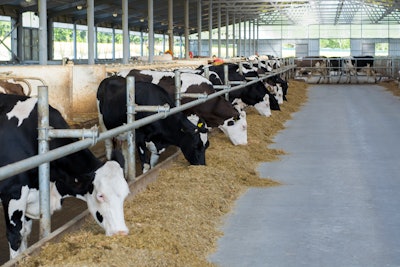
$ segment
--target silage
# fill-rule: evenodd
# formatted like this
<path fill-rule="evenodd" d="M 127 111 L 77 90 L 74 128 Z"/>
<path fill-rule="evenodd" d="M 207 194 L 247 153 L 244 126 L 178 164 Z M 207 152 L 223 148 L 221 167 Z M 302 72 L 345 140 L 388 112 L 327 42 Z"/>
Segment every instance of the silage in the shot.
<path fill-rule="evenodd" d="M 247 110 L 248 130 L 248 146 L 233 146 L 223 133 L 215 129 L 210 139 L 210 146 L 206 152 L 207 166 L 190 166 L 181 155 L 170 168 L 161 171 L 157 181 L 149 185 L 145 191 L 125 202 L 125 218 L 130 232 L 128 236 L 105 237 L 103 231 L 90 217 L 81 230 L 64 236 L 60 242 L 46 244 L 37 256 L 29 256 L 21 262 L 20 266 L 214 266 L 207 261 L 207 256 L 215 250 L 218 238 L 223 234 L 219 229 L 226 214 L 231 211 L 235 201 L 248 187 L 263 187 L 280 185 L 272 179 L 259 179 L 256 169 L 260 162 L 277 160 L 285 151 L 267 148 L 278 131 L 284 130 L 284 122 L 290 118 L 292 113 L 297 111 L 306 100 L 306 83 L 298 81 L 290 81 L 287 101 L 281 107 L 281 111 L 273 111 L 271 117 L 259 116 L 252 107 Z"/>

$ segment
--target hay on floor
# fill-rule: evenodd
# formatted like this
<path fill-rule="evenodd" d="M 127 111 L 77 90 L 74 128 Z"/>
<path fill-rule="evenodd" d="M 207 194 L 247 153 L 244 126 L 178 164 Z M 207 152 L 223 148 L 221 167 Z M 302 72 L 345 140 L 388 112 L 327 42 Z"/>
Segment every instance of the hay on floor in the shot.
<path fill-rule="evenodd" d="M 214 266 L 207 261 L 207 256 L 215 250 L 218 238 L 223 234 L 219 229 L 224 217 L 231 209 L 236 199 L 250 186 L 275 186 L 280 184 L 272 180 L 259 178 L 256 169 L 260 162 L 277 160 L 285 151 L 267 148 L 278 131 L 284 130 L 284 123 L 291 118 L 291 114 L 297 111 L 307 99 L 306 83 L 298 81 L 289 81 L 288 101 L 281 106 L 282 111 L 273 111 L 271 117 L 260 116 L 252 109 L 247 110 L 248 128 L 248 146 L 233 146 L 227 138 L 216 128 L 213 134 L 206 154 L 207 166 L 189 166 L 186 160 L 181 155 L 171 168 L 162 170 L 157 181 L 153 183 L 144 191 L 125 203 L 125 218 L 130 232 L 128 236 L 105 237 L 102 229 L 90 218 L 81 230 L 64 236 L 60 242 L 46 244 L 37 256 L 29 256 L 22 260 L 19 266 L 165 266 Z"/>

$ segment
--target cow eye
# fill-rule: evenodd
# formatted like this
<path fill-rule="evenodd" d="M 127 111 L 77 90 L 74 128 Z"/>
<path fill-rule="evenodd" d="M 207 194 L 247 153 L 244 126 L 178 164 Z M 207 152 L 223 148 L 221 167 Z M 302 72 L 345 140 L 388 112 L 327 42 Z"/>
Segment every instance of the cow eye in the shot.
<path fill-rule="evenodd" d="M 227 123 L 228 126 L 232 126 L 236 123 L 232 120 L 231 120 Z"/>

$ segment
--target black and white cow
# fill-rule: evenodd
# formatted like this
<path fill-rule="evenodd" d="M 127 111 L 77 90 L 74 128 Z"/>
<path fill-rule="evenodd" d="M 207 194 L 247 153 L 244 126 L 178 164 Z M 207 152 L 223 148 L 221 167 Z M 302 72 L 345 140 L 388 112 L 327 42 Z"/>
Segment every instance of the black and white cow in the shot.
<path fill-rule="evenodd" d="M 128 235 L 128 229 L 125 223 L 123 206 L 124 200 L 129 193 L 129 187 L 123 175 L 122 161 L 114 161 L 100 162 L 87 148 L 80 151 L 50 162 L 50 208 L 51 212 L 61 208 L 62 199 L 68 197 L 76 197 L 87 202 L 88 208 L 98 224 L 105 229 L 106 235 Z M 37 98 L 31 98 L 24 96 L 0 94 L 0 166 L 4 166 L 38 154 L 38 133 Z M 10 255 L 13 259 L 27 248 L 27 238 L 31 231 L 32 219 L 39 219 L 38 169 L 34 168 L 30 170 L 10 177 L 0 182 L 0 197 L 4 210 L 6 226 L 6 233 L 10 249 Z M 64 129 L 69 128 L 66 122 L 57 110 L 50 106 L 50 126 L 57 129 Z M 69 138 L 59 138 L 50 141 L 50 149 L 54 149 L 68 144 L 76 140 Z"/>
<path fill-rule="evenodd" d="M 358 84 L 358 81 L 359 83 L 358 76 L 363 75 L 363 74 L 367 76 L 367 82 L 369 78 L 369 77 L 373 77 L 375 83 L 377 82 L 376 73 L 373 67 L 374 61 L 374 57 L 372 56 L 354 56 L 350 57 L 347 57 L 343 59 L 343 71 L 347 76 L 346 82 L 351 82 L 351 78 L 353 75 L 356 79 Z"/>
<path fill-rule="evenodd" d="M 202 125 L 198 124 L 193 124 L 182 112 L 178 112 L 169 116 L 164 119 L 153 122 L 136 129 L 136 142 L 143 172 L 145 172 L 157 163 L 157 157 L 167 146 L 174 145 L 180 148 L 183 154 L 190 164 L 195 165 L 205 165 L 205 151 L 208 146 L 208 140 L 202 139 L 200 133 L 205 133 L 209 130 Z M 100 84 L 97 93 L 100 127 L 104 130 L 111 129 L 125 124 L 127 120 L 126 115 L 127 111 L 126 104 L 126 78 L 119 76 L 112 76 L 103 80 Z M 135 81 L 135 103 L 138 105 L 147 105 L 157 106 L 169 104 L 171 108 L 175 106 L 172 99 L 166 91 L 153 83 Z M 134 115 L 136 120 L 141 119 L 155 113 L 147 112 L 138 112 Z M 107 140 L 106 145 L 107 157 L 109 157 L 112 144 L 111 140 Z M 149 163 L 146 149 L 150 149 L 152 157 Z"/>
<path fill-rule="evenodd" d="M 250 105 L 255 107 L 261 115 L 269 116 L 271 114 L 270 110 L 280 110 L 279 104 L 276 99 L 271 93 L 265 86 L 262 82 L 258 82 L 240 89 L 230 92 L 229 95 L 230 100 L 232 101 L 237 98 L 241 99 L 246 105 Z M 239 64 L 228 63 L 228 77 L 229 81 L 239 81 L 245 82 L 246 78 L 257 78 L 259 74 L 256 67 L 250 67 L 243 63 L 243 68 L 239 70 Z M 210 66 L 209 69 L 214 72 L 218 74 L 222 82 L 225 83 L 224 72 L 224 65 L 219 65 L 217 66 Z"/>
<path fill-rule="evenodd" d="M 286 97 L 288 89 L 288 83 L 277 74 L 268 78 L 263 81 L 266 88 L 270 96 L 271 101 L 271 110 L 280 110 L 280 106 L 285 99 L 287 102 L 287 97 Z M 259 77 L 265 75 L 270 75 L 273 68 L 266 65 L 261 61 L 253 60 L 256 62 L 251 64 L 246 62 L 241 64 L 242 66 L 242 71 L 246 77 Z M 275 99 L 271 99 L 273 95 Z"/>
<path fill-rule="evenodd" d="M 217 127 L 228 136 L 231 142 L 235 145 L 243 145 L 247 144 L 247 124 L 245 112 L 238 111 L 232 104 L 223 97 L 219 96 L 208 100 L 208 101 L 188 109 L 183 112 L 187 115 L 194 114 L 205 120 L 205 121 L 209 127 Z M 139 70 L 133 69 L 127 75 L 134 76 L 136 81 L 150 82 L 158 85 L 168 92 L 171 97 L 174 98 L 175 92 L 175 73 L 166 71 Z M 215 93 L 213 86 L 209 80 L 200 75 L 192 73 L 181 73 L 181 93 L 205 93 L 208 95 Z M 194 100 L 190 98 L 183 98 L 181 102 L 183 104 Z M 126 75 L 121 73 L 119 75 Z"/>

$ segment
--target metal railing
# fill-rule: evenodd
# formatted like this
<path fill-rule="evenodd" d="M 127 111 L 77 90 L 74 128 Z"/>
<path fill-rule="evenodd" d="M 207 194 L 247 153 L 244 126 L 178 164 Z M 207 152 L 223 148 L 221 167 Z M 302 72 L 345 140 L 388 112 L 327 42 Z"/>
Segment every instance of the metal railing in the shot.
<path fill-rule="evenodd" d="M 318 82 L 325 78 L 329 84 L 332 81 L 339 83 L 345 80 L 341 78 L 344 77 L 346 82 L 351 82 L 351 77 L 354 77 L 358 83 L 358 78 L 363 76 L 368 77 L 373 77 L 375 82 L 385 79 L 399 79 L 400 61 L 399 57 L 376 57 L 372 58 L 366 57 L 306 57 L 301 59 L 296 59 L 295 64 L 297 65 L 295 78 L 305 78 L 316 77 L 320 78 Z M 365 62 L 373 60 L 373 66 L 365 67 L 364 70 L 356 65 L 360 62 Z M 352 60 L 353 66 L 344 64 L 346 60 Z M 326 64 L 322 65 L 316 66 L 317 62 Z M 299 73 L 303 70 L 305 74 Z M 363 70 L 366 73 L 362 73 Z"/>
<path fill-rule="evenodd" d="M 155 106 L 157 107 L 136 106 L 134 100 L 134 81 L 133 77 L 127 77 L 127 124 L 108 130 L 99 134 L 97 132 L 97 128 L 89 130 L 63 129 L 51 130 L 48 121 L 48 103 L 47 86 L 39 86 L 38 111 L 39 154 L 5 166 L 0 167 L 0 181 L 39 166 L 39 186 L 43 196 L 40 201 L 41 221 L 41 238 L 47 236 L 50 232 L 49 187 L 49 162 L 90 147 L 101 141 L 112 138 L 128 131 L 128 151 L 130 155 L 128 161 L 130 177 L 135 174 L 135 160 L 134 156 L 135 138 L 134 130 L 145 125 L 190 108 L 203 103 L 209 100 L 258 82 L 273 76 L 281 74 L 293 69 L 295 65 L 285 66 L 259 78 L 249 81 L 246 83 L 233 86 L 228 82 L 225 84 L 225 88 L 214 93 L 206 96 L 202 94 L 198 95 L 188 95 L 199 99 L 182 104 L 177 100 L 177 106 L 173 108 Z M 61 137 L 68 137 L 82 138 L 81 140 L 56 148 L 52 150 L 48 150 L 48 142 L 50 138 Z M 146 111 L 159 112 L 136 121 L 134 119 L 134 115 L 136 111 Z M 227 65 L 224 71 L 227 80 L 228 70 Z M 185 94 L 180 94 L 181 98 Z"/>

